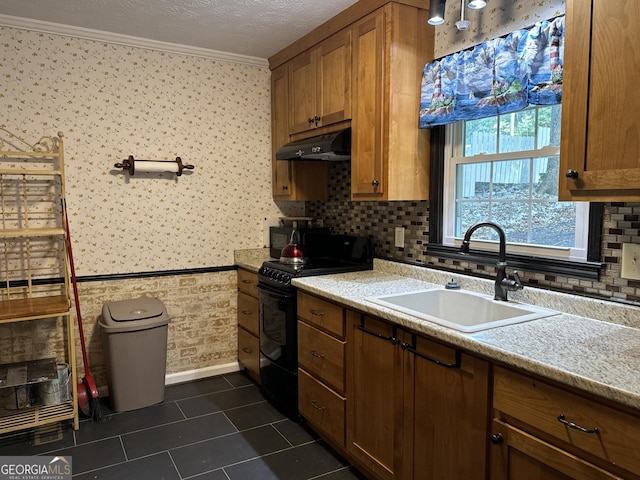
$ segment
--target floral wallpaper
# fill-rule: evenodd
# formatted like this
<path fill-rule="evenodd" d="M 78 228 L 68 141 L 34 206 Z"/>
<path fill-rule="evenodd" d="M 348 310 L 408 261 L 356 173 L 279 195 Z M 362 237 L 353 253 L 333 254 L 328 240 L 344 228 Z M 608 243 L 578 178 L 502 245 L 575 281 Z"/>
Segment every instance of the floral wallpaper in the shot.
<path fill-rule="evenodd" d="M 507 34 L 517 29 L 529 27 L 538 22 L 552 18 L 565 13 L 565 0 L 487 0 L 486 8 L 479 10 L 465 9 L 465 18 L 471 22 L 468 31 L 459 31 L 454 24 L 460 19 L 462 1 L 450 0 L 446 3 L 445 16 L 445 24 L 435 27 L 435 59 Z"/>
<path fill-rule="evenodd" d="M 77 276 L 156 271 L 233 265 L 233 249 L 262 247 L 262 218 L 303 214 L 304 204 L 288 202 L 277 206 L 271 196 L 270 73 L 266 67 L 163 52 L 8 27 L 0 27 L 0 76 L 3 88 L 0 92 L 0 125 L 30 141 L 64 132 L 67 199 Z M 170 173 L 149 173 L 130 176 L 114 166 L 130 155 L 137 159 L 174 160 L 178 155 L 184 163 L 196 166 L 179 177 Z"/>

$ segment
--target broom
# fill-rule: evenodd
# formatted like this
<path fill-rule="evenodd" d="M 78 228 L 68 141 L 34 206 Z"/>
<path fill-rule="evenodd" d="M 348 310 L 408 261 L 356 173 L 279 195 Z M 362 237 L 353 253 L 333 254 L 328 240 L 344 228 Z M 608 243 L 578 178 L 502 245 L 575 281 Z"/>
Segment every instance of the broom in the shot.
<path fill-rule="evenodd" d="M 91 417 L 98 422 L 104 421 L 103 407 L 99 398 L 98 390 L 94 380 L 89 372 L 88 359 L 86 349 L 82 318 L 80 308 L 77 281 L 74 264 L 66 204 L 66 200 L 63 198 L 63 213 L 65 221 L 66 233 L 66 244 L 69 257 L 69 261 L 75 304 L 76 313 L 81 344 L 84 370 L 85 374 L 81 382 L 77 384 L 78 405 L 83 414 L 88 417 Z"/>

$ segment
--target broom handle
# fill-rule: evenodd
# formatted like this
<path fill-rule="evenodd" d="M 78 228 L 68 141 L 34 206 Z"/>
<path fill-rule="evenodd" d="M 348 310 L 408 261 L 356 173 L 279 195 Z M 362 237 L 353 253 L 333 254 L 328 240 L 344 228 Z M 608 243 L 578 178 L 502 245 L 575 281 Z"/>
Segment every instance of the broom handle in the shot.
<path fill-rule="evenodd" d="M 63 205 L 63 215 L 65 220 L 66 234 L 66 243 L 69 256 L 69 260 L 75 304 L 76 313 L 78 321 L 78 327 L 80 336 L 85 376 L 89 374 L 87 355 L 85 344 L 85 339 L 83 329 L 82 319 L 80 310 L 78 290 L 74 264 L 73 257 L 69 225 L 66 204 L 66 199 L 62 199 Z"/>

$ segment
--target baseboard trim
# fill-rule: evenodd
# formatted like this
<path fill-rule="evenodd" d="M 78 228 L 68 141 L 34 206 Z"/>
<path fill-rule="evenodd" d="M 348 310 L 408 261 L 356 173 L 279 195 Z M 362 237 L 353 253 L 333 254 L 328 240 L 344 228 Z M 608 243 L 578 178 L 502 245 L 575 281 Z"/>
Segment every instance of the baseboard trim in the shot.
<path fill-rule="evenodd" d="M 193 370 L 169 374 L 165 376 L 165 385 L 171 385 L 200 379 L 234 372 L 241 370 L 240 364 L 236 361 L 234 362 Z"/>

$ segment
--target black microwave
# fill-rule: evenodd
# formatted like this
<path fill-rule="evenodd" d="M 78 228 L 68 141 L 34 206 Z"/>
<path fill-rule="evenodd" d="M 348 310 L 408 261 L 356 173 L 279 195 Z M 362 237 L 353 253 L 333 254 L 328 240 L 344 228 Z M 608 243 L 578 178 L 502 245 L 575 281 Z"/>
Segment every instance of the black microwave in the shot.
<path fill-rule="evenodd" d="M 289 244 L 293 230 L 293 226 L 270 226 L 270 256 L 273 258 L 280 258 L 282 249 L 288 244 Z M 320 227 L 303 227 L 297 229 L 299 234 L 300 245 L 306 245 L 308 240 L 307 237 L 310 235 L 325 234 L 327 235 L 331 233 L 330 228 Z"/>

